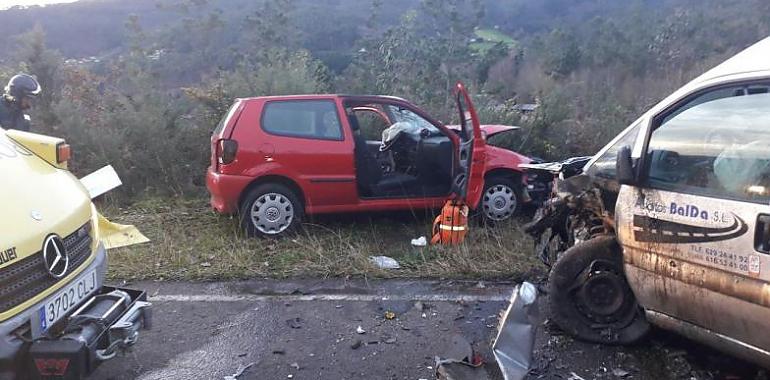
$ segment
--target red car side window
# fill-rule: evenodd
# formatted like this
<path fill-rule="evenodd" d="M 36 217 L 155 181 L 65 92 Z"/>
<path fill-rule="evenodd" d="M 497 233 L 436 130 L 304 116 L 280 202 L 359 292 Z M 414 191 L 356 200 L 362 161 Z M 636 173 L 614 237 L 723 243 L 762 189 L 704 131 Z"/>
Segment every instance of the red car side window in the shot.
<path fill-rule="evenodd" d="M 264 107 L 261 124 L 263 130 L 271 134 L 283 136 L 315 139 L 334 140 L 344 140 L 336 105 L 332 100 L 305 100 L 303 101 L 269 101 Z"/>

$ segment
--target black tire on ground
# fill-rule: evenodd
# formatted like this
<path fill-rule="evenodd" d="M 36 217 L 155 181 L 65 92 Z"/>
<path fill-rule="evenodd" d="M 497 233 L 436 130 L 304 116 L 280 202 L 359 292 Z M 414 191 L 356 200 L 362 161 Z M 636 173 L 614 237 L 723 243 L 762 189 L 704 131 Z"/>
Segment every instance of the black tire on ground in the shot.
<path fill-rule="evenodd" d="M 629 286 L 623 271 L 621 250 L 614 236 L 600 236 L 572 247 L 563 254 L 551 270 L 548 283 L 549 297 L 548 306 L 551 320 L 568 333 L 582 340 L 607 344 L 628 344 L 639 340 L 649 331 L 650 327 Z"/>
<path fill-rule="evenodd" d="M 273 238 L 281 237 L 296 233 L 304 217 L 304 206 L 295 192 L 282 184 L 274 183 L 266 183 L 257 186 L 250 190 L 244 198 L 240 207 L 239 214 L 240 224 L 247 235 L 252 237 Z"/>
<path fill-rule="evenodd" d="M 485 179 L 485 183 L 481 199 L 475 213 L 481 223 L 488 225 L 492 225 L 506 221 L 520 213 L 523 207 L 521 183 L 518 183 L 511 178 L 502 176 L 492 176 Z M 508 209 L 509 202 L 513 202 L 513 209 Z"/>

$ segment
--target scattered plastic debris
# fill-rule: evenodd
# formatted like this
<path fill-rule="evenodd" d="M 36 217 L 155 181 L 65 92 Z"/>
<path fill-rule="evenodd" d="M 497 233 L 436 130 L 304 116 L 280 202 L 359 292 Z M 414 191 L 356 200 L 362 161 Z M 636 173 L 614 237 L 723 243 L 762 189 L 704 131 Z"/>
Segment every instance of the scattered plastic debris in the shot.
<path fill-rule="evenodd" d="M 235 373 L 224 377 L 224 380 L 237 380 L 244 372 L 255 364 L 255 363 L 252 362 L 247 365 L 243 366 L 239 366 Z"/>
<path fill-rule="evenodd" d="M 411 245 L 417 247 L 423 247 L 427 246 L 427 240 L 425 236 L 420 236 L 419 238 L 411 240 Z"/>
<path fill-rule="evenodd" d="M 396 315 L 393 311 L 386 311 L 384 314 L 384 318 L 387 320 L 391 320 L 395 319 Z"/>
<path fill-rule="evenodd" d="M 386 256 L 370 256 L 369 261 L 379 268 L 382 269 L 400 269 L 400 264 L 396 260 L 390 257 Z"/>
<path fill-rule="evenodd" d="M 356 330 L 356 333 L 359 334 L 364 334 L 367 332 L 359 325 Z"/>
<path fill-rule="evenodd" d="M 621 378 L 622 378 L 626 377 L 630 375 L 630 372 L 623 369 L 618 368 L 614 368 L 612 372 L 614 376 Z"/>

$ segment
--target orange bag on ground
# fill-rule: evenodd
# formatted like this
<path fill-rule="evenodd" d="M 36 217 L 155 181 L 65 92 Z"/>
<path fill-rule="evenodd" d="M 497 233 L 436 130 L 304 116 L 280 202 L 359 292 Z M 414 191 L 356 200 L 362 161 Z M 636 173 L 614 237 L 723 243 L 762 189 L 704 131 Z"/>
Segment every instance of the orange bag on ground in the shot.
<path fill-rule="evenodd" d="M 435 218 L 433 225 L 433 235 L 431 240 L 431 244 L 456 245 L 461 244 L 467 234 L 468 226 L 468 220 L 469 208 L 463 202 L 449 199 L 443 207 L 440 215 Z"/>

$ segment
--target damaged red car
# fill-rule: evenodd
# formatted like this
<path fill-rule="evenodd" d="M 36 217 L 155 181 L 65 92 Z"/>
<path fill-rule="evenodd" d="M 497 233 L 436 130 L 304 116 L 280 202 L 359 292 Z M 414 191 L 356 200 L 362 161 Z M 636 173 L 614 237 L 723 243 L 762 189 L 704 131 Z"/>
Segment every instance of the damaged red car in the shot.
<path fill-rule="evenodd" d="M 295 230 L 306 214 L 312 214 L 438 208 L 450 197 L 461 197 L 487 221 L 498 222 L 514 216 L 530 198 L 520 164 L 530 163 L 531 159 L 515 152 L 485 144 L 488 137 L 517 129 L 506 126 L 481 126 L 465 87 L 457 83 L 456 98 L 461 125 L 447 127 L 405 99 L 386 96 L 306 95 L 245 98 L 237 100 L 214 131 L 211 140 L 211 164 L 207 172 L 207 186 L 211 195 L 211 205 L 219 213 L 240 215 L 243 229 L 251 236 L 276 236 Z"/>

